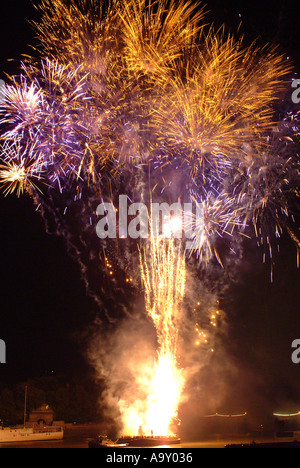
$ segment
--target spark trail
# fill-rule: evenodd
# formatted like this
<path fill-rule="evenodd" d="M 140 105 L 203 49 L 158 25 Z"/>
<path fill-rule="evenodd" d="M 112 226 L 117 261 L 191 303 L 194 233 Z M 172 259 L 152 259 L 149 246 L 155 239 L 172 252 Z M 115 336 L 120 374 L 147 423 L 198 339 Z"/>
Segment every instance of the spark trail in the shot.
<path fill-rule="evenodd" d="M 146 311 L 153 321 L 156 329 L 159 347 L 154 379 L 151 383 L 152 390 L 149 396 L 149 406 L 146 417 L 147 425 L 157 435 L 170 434 L 170 424 L 178 415 L 178 408 L 184 383 L 184 379 L 177 361 L 177 341 L 182 319 L 183 309 L 183 303 L 185 292 L 186 273 L 185 256 L 181 244 L 176 245 L 175 239 L 154 238 L 151 234 L 148 249 L 140 253 L 141 277 L 145 292 Z"/>

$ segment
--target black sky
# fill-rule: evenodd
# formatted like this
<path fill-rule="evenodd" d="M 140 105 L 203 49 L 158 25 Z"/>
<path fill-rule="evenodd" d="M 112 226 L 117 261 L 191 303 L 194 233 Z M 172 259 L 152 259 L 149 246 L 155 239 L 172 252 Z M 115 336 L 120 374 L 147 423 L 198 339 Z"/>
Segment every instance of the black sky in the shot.
<path fill-rule="evenodd" d="M 7 364 L 0 365 L 0 382 L 13 377 L 16 381 L 48 373 L 75 373 L 87 369 L 76 337 L 93 319 L 98 310 L 96 304 L 86 296 L 84 285 L 80 278 L 79 268 L 67 254 L 63 240 L 46 234 L 43 223 L 38 213 L 33 210 L 31 200 L 26 197 L 18 200 L 13 196 L 5 198 L 0 196 L 0 293 L 1 303 L 0 326 L 0 339 L 5 339 L 7 346 Z M 300 397 L 300 367 L 291 362 L 291 342 L 300 336 L 300 273 L 296 266 L 296 250 L 285 237 L 281 243 L 281 251 L 276 260 L 274 283 L 270 282 L 269 264 L 262 264 L 262 252 L 250 243 L 246 252 L 239 283 L 232 288 L 228 313 L 229 337 L 226 350 L 236 362 L 239 369 L 263 376 L 268 385 L 266 398 L 276 391 L 283 405 Z M 218 24 L 225 23 L 234 32 L 242 20 L 241 31 L 245 33 L 245 40 L 250 42 L 256 38 L 263 42 L 278 43 L 283 53 L 295 61 L 296 71 L 300 69 L 300 50 L 299 46 L 300 14 L 299 1 L 287 0 L 273 1 L 267 0 L 238 2 L 221 0 L 207 1 L 208 16 Z M 18 73 L 18 63 L 23 53 L 30 53 L 29 43 L 34 42 L 34 34 L 26 19 L 36 18 L 36 12 L 28 0 L 1 0 L 0 5 L 1 64 L 0 77 L 5 79 L 5 73 Z M 12 58 L 17 62 L 6 62 Z"/>

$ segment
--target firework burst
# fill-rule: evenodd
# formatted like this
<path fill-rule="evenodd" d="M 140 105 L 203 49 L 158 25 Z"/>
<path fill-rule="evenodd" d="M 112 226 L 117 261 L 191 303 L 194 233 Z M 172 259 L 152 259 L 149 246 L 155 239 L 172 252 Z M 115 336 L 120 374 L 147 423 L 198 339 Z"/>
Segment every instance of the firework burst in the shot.
<path fill-rule="evenodd" d="M 3 161 L 0 166 L 0 179 L 5 195 L 16 193 L 18 197 L 25 192 L 29 193 L 31 195 L 38 190 L 39 181 L 41 180 L 43 171 L 43 161 L 42 157 L 37 157 L 36 149 L 34 145 L 29 147 L 28 144 L 24 146 L 17 138 L 11 143 L 3 145 L 2 152 Z"/>
<path fill-rule="evenodd" d="M 26 57 L 19 77 L 13 77 L 1 93 L 0 116 L 2 148 L 0 178 L 5 194 L 28 192 L 39 205 L 53 211 L 57 224 L 63 224 L 66 212 L 81 199 L 82 216 L 87 214 L 90 201 L 82 208 L 84 196 L 99 200 L 113 198 L 124 187 L 131 199 L 144 201 L 149 193 L 162 201 L 177 201 L 194 202 L 202 215 L 185 220 L 189 229 L 193 231 L 191 251 L 205 267 L 215 257 L 224 265 L 215 244 L 218 239 L 226 237 L 234 241 L 234 232 L 248 234 L 251 225 L 260 244 L 266 241 L 272 257 L 271 238 L 278 238 L 286 227 L 299 250 L 299 240 L 293 226 L 293 203 L 299 196 L 299 125 L 296 116 L 285 115 L 279 122 L 275 110 L 286 84 L 291 66 L 276 50 L 243 45 L 243 40 L 226 33 L 224 28 L 217 30 L 203 25 L 204 10 L 191 2 L 159 0 L 110 0 L 43 0 L 38 7 L 42 15 L 41 21 L 34 24 L 40 43 L 38 50 L 40 58 Z M 140 262 L 140 274 L 145 294 L 146 309 L 157 330 L 160 353 L 157 363 L 157 377 L 167 368 L 170 381 L 176 382 L 173 402 L 164 423 L 176 413 L 182 382 L 176 359 L 178 331 L 180 327 L 181 307 L 186 285 L 186 258 L 174 239 L 164 240 L 151 237 L 144 250 L 134 247 L 129 277 L 136 269 L 136 260 Z M 79 245 L 89 249 L 89 243 L 79 234 Z M 104 253 L 105 266 L 112 265 Z M 93 256 L 100 262 L 102 257 L 98 252 Z M 115 249 L 123 260 L 123 252 Z M 152 388 L 158 388 L 154 378 Z M 112 266 L 108 273 L 114 277 Z M 88 224 L 92 225 L 90 212 Z"/>

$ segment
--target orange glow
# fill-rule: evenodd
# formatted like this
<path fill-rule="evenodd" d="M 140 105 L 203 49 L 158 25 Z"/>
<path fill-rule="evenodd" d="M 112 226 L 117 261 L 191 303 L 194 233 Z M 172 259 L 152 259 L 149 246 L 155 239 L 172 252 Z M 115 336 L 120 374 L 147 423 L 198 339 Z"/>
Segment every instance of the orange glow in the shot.
<path fill-rule="evenodd" d="M 158 356 L 153 368 L 149 369 L 149 363 L 141 373 L 143 380 L 139 384 L 146 396 L 143 400 L 137 397 L 134 403 L 127 408 L 125 401 L 122 407 L 122 417 L 126 433 L 130 435 L 154 435 L 158 436 L 175 435 L 172 428 L 178 417 L 178 409 L 184 385 L 183 373 L 177 364 L 177 344 L 179 327 L 182 314 L 182 306 L 185 290 L 186 272 L 185 257 L 181 247 L 181 243 L 173 239 L 151 237 L 150 241 L 144 250 L 140 252 L 141 278 L 145 293 L 145 300 L 146 310 L 154 325 L 157 333 L 158 351 Z"/>
<path fill-rule="evenodd" d="M 140 365 L 135 375 L 136 383 L 136 395 L 129 401 L 122 400 L 119 405 L 121 411 L 123 426 L 123 434 L 129 436 L 143 435 L 146 436 L 170 436 L 175 435 L 175 429 L 178 422 L 178 408 L 184 384 L 183 372 L 178 368 L 174 356 L 168 351 L 161 349 L 155 362 L 153 361 Z"/>
<path fill-rule="evenodd" d="M 174 357 L 169 352 L 165 352 L 162 350 L 157 361 L 154 378 L 151 384 L 152 388 L 152 392 L 148 397 L 149 405 L 146 417 L 146 423 L 148 430 L 155 435 L 174 435 L 170 426 L 173 419 L 177 417 L 177 411 L 182 389 L 184 383 L 181 371 L 177 367 L 174 361 Z"/>

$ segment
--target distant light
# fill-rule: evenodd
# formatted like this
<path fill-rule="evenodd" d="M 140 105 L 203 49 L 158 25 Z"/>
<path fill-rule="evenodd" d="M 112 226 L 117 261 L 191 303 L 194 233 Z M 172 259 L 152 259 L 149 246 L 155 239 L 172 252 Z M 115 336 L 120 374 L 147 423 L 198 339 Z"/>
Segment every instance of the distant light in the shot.
<path fill-rule="evenodd" d="M 243 417 L 247 415 L 247 412 L 243 412 L 245 413 L 237 414 L 221 414 L 217 413 L 209 415 L 203 416 L 206 418 L 218 417 L 227 418 L 232 418 Z"/>
<path fill-rule="evenodd" d="M 300 415 L 300 411 L 296 412 L 298 413 L 273 413 L 274 416 L 287 417 L 291 417 Z"/>

